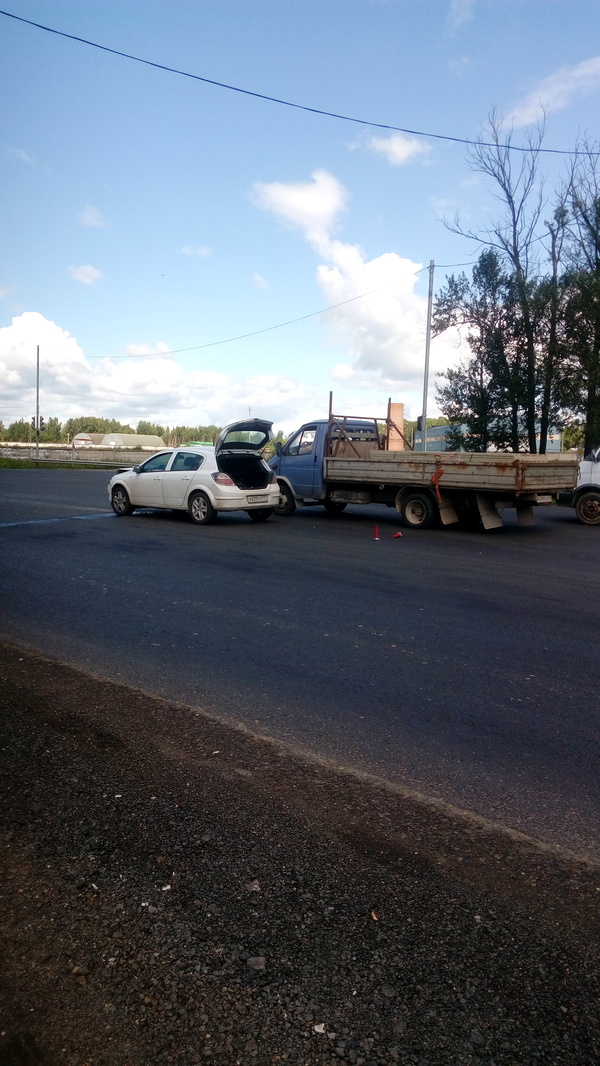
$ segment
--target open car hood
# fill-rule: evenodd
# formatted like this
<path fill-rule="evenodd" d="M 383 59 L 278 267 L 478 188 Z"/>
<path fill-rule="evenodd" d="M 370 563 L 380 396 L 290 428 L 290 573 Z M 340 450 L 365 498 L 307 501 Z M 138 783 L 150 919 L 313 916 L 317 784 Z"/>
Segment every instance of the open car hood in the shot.
<path fill-rule="evenodd" d="M 236 454 L 259 454 L 272 438 L 272 423 L 259 419 L 247 419 L 229 425 L 223 429 L 215 444 L 215 455 Z"/>

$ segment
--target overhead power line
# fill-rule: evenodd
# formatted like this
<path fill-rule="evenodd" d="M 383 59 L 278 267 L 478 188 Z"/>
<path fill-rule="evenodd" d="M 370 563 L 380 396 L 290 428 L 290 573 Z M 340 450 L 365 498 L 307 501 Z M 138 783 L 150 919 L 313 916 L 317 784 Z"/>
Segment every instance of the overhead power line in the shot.
<path fill-rule="evenodd" d="M 247 96 L 314 114 L 364 126 L 426 138 L 479 147 L 500 148 L 523 153 L 530 151 L 530 147 L 484 141 L 480 139 L 471 139 L 411 129 L 312 107 L 273 96 L 225 83 L 127 53 L 33 21 L 0 9 L 0 15 L 4 16 L 53 34 L 154 68 Z M 537 148 L 537 152 L 549 154 L 574 156 L 588 152 L 547 148 Z"/>
<path fill-rule="evenodd" d="M 370 295 L 380 290 L 374 289 L 325 308 L 269 327 L 223 339 L 180 349 L 149 353 L 130 354 L 121 356 L 89 356 L 90 359 L 120 359 L 143 358 L 153 358 L 209 348 L 256 336 L 268 332 L 283 328 L 289 325 L 312 318 Z"/>

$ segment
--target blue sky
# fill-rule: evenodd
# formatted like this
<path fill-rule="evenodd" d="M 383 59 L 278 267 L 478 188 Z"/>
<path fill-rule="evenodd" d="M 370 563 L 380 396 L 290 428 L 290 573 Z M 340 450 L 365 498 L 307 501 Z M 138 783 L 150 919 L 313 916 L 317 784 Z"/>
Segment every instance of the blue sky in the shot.
<path fill-rule="evenodd" d="M 436 261 L 435 288 L 477 256 L 477 246 L 449 232 L 440 219 L 459 213 L 466 226 L 482 227 L 495 209 L 491 186 L 469 167 L 465 145 L 310 113 L 135 62 L 0 15 L 0 78 L 5 105 L 0 126 L 2 180 L 0 263 L 0 417 L 5 423 L 34 414 L 36 345 L 40 345 L 42 414 L 63 419 L 82 414 L 175 424 L 225 423 L 248 414 L 269 418 L 287 432 L 304 420 L 326 414 L 330 389 L 338 412 L 383 414 L 388 396 L 405 403 L 408 418 L 421 412 L 428 264 Z M 512 123 L 514 144 L 522 144 L 543 105 L 548 119 L 544 147 L 572 150 L 580 133 L 597 141 L 600 94 L 600 11 L 595 0 L 121 0 L 15 0 L 5 10 L 24 19 L 181 71 L 315 109 L 426 133 L 475 139 L 494 106 Z M 433 341 L 428 413 L 435 413 L 435 376 L 459 358 L 458 338 L 448 335 Z M 561 156 L 545 155 L 541 167 L 549 194 L 565 166 Z"/>

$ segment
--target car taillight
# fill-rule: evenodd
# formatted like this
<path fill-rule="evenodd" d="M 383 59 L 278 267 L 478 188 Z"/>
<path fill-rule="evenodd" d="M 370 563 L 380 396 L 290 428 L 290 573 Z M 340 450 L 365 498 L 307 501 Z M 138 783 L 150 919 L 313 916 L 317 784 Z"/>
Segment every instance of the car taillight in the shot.
<path fill-rule="evenodd" d="M 277 482 L 277 475 L 275 470 L 272 470 L 271 473 L 270 483 L 272 484 L 276 484 Z"/>
<path fill-rule="evenodd" d="M 211 473 L 212 478 L 218 485 L 234 486 L 235 482 L 226 474 L 221 472 Z"/>

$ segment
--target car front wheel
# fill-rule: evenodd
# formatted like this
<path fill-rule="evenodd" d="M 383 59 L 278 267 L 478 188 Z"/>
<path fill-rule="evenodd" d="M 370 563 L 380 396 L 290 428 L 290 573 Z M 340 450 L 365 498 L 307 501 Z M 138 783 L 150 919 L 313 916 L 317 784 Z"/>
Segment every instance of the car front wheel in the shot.
<path fill-rule="evenodd" d="M 117 486 L 112 490 L 111 499 L 111 505 L 114 512 L 117 516 L 126 516 L 132 514 L 134 510 L 127 492 L 125 488 L 121 486 Z"/>
<path fill-rule="evenodd" d="M 583 494 L 578 498 L 575 507 L 576 513 L 579 520 L 585 524 L 596 525 L 600 525 L 600 492 L 589 491 Z"/>
<path fill-rule="evenodd" d="M 217 512 L 207 495 L 201 492 L 196 492 L 190 499 L 188 505 L 189 513 L 192 520 L 197 524 L 211 524 L 216 520 Z"/>

